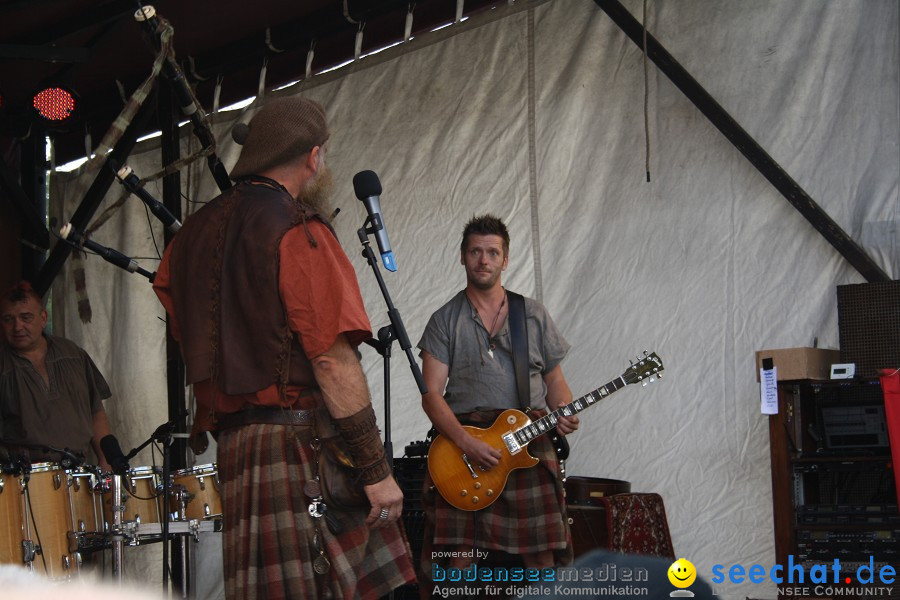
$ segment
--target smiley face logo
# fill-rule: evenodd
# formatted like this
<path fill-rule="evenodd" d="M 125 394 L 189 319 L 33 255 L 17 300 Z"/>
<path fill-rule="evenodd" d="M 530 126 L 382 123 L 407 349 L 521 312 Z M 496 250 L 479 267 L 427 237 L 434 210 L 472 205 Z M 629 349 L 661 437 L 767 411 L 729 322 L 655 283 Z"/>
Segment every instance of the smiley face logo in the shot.
<path fill-rule="evenodd" d="M 667 574 L 672 585 L 678 588 L 686 588 L 693 584 L 696 579 L 697 572 L 693 564 L 686 559 L 680 558 L 669 567 Z"/>

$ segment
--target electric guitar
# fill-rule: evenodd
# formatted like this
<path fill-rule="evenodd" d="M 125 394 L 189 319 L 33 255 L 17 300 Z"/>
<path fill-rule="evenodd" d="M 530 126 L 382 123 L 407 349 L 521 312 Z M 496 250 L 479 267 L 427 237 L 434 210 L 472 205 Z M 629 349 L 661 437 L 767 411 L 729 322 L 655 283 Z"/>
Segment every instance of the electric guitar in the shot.
<path fill-rule="evenodd" d="M 616 379 L 556 410 L 534 421 L 521 411 L 510 409 L 502 412 L 488 429 L 471 426 L 463 426 L 470 435 L 501 451 L 499 465 L 486 470 L 475 464 L 446 436 L 438 435 L 431 444 L 427 458 L 429 472 L 438 491 L 447 502 L 461 510 L 476 511 L 492 505 L 500 495 L 512 470 L 536 466 L 539 461 L 528 453 L 527 444 L 554 429 L 560 416 L 571 416 L 597 403 L 604 398 L 627 385 L 638 383 L 645 385 L 656 380 L 664 368 L 661 359 L 654 353 L 646 353 Z"/>

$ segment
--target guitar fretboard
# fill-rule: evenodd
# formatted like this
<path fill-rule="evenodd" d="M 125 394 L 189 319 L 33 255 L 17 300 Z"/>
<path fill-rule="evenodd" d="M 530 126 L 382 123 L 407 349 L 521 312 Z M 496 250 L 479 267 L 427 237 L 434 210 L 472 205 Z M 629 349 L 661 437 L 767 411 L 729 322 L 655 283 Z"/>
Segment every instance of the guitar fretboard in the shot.
<path fill-rule="evenodd" d="M 627 385 L 626 381 L 621 376 L 560 408 L 534 421 L 513 433 L 518 443 L 524 446 L 555 427 L 560 416 L 572 416 L 596 404 L 609 395 Z"/>

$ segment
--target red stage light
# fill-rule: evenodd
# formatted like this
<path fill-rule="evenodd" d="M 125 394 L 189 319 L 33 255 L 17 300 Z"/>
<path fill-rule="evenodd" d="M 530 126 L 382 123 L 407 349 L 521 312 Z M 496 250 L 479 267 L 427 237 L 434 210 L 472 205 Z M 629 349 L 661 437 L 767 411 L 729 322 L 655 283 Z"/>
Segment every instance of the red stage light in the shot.
<path fill-rule="evenodd" d="M 77 106 L 77 102 L 74 92 L 61 86 L 49 86 L 36 93 L 33 97 L 33 105 L 38 114 L 49 122 L 56 123 L 64 123 L 72 118 Z"/>

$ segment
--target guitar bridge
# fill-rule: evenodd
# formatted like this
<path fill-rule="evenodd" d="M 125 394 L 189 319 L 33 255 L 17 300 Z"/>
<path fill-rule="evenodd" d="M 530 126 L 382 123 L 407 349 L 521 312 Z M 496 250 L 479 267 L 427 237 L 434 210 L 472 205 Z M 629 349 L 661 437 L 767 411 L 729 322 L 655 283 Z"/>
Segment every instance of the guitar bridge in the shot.
<path fill-rule="evenodd" d="M 478 474 L 474 470 L 465 452 L 461 457 L 469 472 L 472 478 L 478 478 Z"/>
<path fill-rule="evenodd" d="M 502 438 L 508 450 L 511 455 L 517 454 L 522 448 L 522 445 L 516 440 L 513 431 L 503 435 Z"/>

